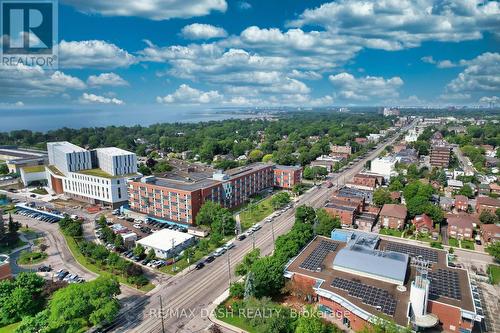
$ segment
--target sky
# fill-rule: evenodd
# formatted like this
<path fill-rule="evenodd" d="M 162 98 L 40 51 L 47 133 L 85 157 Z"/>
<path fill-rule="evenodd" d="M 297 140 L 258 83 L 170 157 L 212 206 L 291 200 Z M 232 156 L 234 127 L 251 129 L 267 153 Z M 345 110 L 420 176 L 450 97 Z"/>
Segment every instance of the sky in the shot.
<path fill-rule="evenodd" d="M 330 2 L 319 1 L 219 0 L 59 0 L 58 20 L 59 30 L 59 67 L 56 71 L 20 65 L 13 67 L 0 66 L 0 108 L 55 107 L 83 108 L 94 105 L 112 108 L 137 107 L 173 110 L 179 107 L 257 107 L 284 106 L 317 107 L 362 105 L 391 106 L 500 105 L 500 2 L 484 0 L 341 0 Z"/>

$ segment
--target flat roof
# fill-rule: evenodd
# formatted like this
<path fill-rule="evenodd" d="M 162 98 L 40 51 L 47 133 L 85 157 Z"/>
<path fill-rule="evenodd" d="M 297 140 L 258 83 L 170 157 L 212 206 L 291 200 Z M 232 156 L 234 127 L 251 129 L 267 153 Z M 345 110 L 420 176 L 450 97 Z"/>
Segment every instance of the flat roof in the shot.
<path fill-rule="evenodd" d="M 48 145 L 55 146 L 57 149 L 61 151 L 66 153 L 79 152 L 86 152 L 87 150 L 83 148 L 66 141 L 60 141 L 58 142 L 50 142 L 46 144 Z"/>
<path fill-rule="evenodd" d="M 16 159 L 27 159 L 44 158 L 47 156 L 45 152 L 36 153 L 31 151 L 27 151 L 18 149 L 12 149 L 0 148 L 0 155 L 8 156 L 13 158 Z"/>
<path fill-rule="evenodd" d="M 178 245 L 183 243 L 188 240 L 194 238 L 192 235 L 185 233 L 169 229 L 162 229 L 136 242 L 144 246 L 152 247 L 153 248 L 164 251 L 169 251 L 172 247 L 172 240 L 174 240 L 174 245 Z"/>
<path fill-rule="evenodd" d="M 128 155 L 135 154 L 131 152 L 120 148 L 114 147 L 105 147 L 103 148 L 97 148 L 94 150 L 113 156 L 126 155 Z"/>
<path fill-rule="evenodd" d="M 322 236 L 318 236 L 306 246 L 299 255 L 290 262 L 286 269 L 288 273 L 299 274 L 316 280 L 320 289 L 337 295 L 345 299 L 356 307 L 374 315 L 385 318 L 387 314 L 381 312 L 375 307 L 364 303 L 358 298 L 351 295 L 346 291 L 332 286 L 332 281 L 336 278 L 341 278 L 350 281 L 360 282 L 368 286 L 379 288 L 385 291 L 396 300 L 396 307 L 394 315 L 391 318 L 398 324 L 405 327 L 408 323 L 407 313 L 410 294 L 411 282 L 415 279 L 417 272 L 416 267 L 412 265 L 408 265 L 406 276 L 404 281 L 405 291 L 398 291 L 397 284 L 386 282 L 380 279 L 372 278 L 335 269 L 334 270 L 333 264 L 338 254 L 342 252 L 348 245 L 343 241 L 333 240 Z M 460 308 L 474 313 L 474 308 L 467 271 L 462 269 L 447 267 L 446 251 L 435 249 L 431 249 L 437 252 L 438 260 L 436 263 L 432 263 L 429 272 L 441 270 L 456 272 L 458 275 L 458 283 L 462 296 L 461 300 L 454 299 L 446 297 L 429 295 L 429 300 L 442 303 Z M 337 244 L 336 250 L 329 252 L 320 264 L 321 269 L 316 271 L 307 270 L 299 267 L 319 245 L 320 243 L 325 241 Z M 378 250 L 385 250 L 390 243 L 402 244 L 397 242 L 381 240 L 378 246 Z M 345 260 L 349 259 L 348 253 L 346 253 Z M 357 264 L 363 264 L 362 261 Z M 389 269 L 386 265 L 384 268 Z"/>

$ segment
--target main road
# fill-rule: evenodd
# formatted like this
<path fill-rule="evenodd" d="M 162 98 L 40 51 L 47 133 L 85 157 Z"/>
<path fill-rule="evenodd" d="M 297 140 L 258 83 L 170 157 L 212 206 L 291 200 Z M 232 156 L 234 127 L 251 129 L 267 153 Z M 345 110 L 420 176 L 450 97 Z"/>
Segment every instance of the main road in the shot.
<path fill-rule="evenodd" d="M 135 332 L 139 333 L 176 332 L 196 332 L 204 330 L 211 324 L 208 315 L 212 307 L 212 302 L 224 292 L 230 284 L 238 279 L 234 274 L 234 267 L 254 246 L 254 237 L 248 237 L 244 240 L 235 242 L 237 246 L 202 269 L 182 273 L 170 279 L 147 294 L 139 298 L 134 298 L 129 302 L 125 302 L 123 309 L 115 321 L 108 326 L 100 330 L 100 332 Z M 387 145 L 393 144 L 401 132 L 407 131 L 410 125 L 397 133 L 346 170 L 334 176 L 329 180 L 337 185 L 331 188 L 321 187 L 315 187 L 306 193 L 297 201 L 298 205 L 306 204 L 316 207 L 322 207 L 325 201 L 337 187 L 341 186 L 355 174 L 362 170 L 366 162 L 378 156 Z M 289 209 L 270 223 L 263 224 L 262 229 L 255 233 L 255 247 L 260 248 L 261 254 L 266 255 L 273 251 L 275 238 L 289 231 L 294 224 L 294 209 Z"/>

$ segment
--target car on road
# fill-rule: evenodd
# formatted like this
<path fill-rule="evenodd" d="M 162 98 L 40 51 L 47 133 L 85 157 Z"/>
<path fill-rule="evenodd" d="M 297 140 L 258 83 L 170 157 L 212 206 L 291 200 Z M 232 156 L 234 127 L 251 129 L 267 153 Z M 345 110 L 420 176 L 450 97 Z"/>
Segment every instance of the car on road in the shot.
<path fill-rule="evenodd" d="M 38 267 L 38 271 L 41 272 L 48 272 L 52 271 L 52 269 L 50 265 L 45 265 Z"/>
<path fill-rule="evenodd" d="M 245 234 L 241 234 L 237 236 L 237 240 L 241 241 L 245 239 L 246 239 L 246 235 Z"/>
<path fill-rule="evenodd" d="M 196 264 L 195 269 L 198 270 L 202 269 L 205 265 L 203 262 L 200 262 Z"/>
<path fill-rule="evenodd" d="M 215 257 L 211 255 L 207 257 L 204 262 L 206 263 L 210 263 L 214 261 L 215 259 Z"/>
<path fill-rule="evenodd" d="M 230 242 L 226 243 L 223 247 L 226 251 L 231 249 L 235 247 L 235 244 L 233 242 Z"/>
<path fill-rule="evenodd" d="M 217 249 L 216 249 L 213 254 L 214 256 L 218 257 L 225 253 L 226 251 L 226 249 L 222 247 Z"/>
<path fill-rule="evenodd" d="M 249 230 L 253 230 L 255 232 L 261 229 L 262 227 L 261 225 L 257 223 L 258 224 L 256 224 Z"/>

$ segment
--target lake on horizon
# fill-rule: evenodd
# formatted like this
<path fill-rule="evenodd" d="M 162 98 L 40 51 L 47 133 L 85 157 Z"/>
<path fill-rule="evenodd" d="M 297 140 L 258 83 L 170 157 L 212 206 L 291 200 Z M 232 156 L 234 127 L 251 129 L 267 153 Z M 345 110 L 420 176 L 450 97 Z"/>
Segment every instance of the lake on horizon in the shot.
<path fill-rule="evenodd" d="M 116 126 L 130 126 L 139 125 L 146 126 L 157 123 L 192 122 L 201 122 L 234 118 L 250 118 L 255 116 L 249 114 L 226 110 L 200 109 L 148 109 L 148 111 L 137 111 L 140 107 L 135 108 L 91 109 L 27 109 L 23 108 L 9 109 L 0 109 L 0 132 L 25 129 L 36 131 L 46 131 L 65 127 L 74 128 Z"/>

